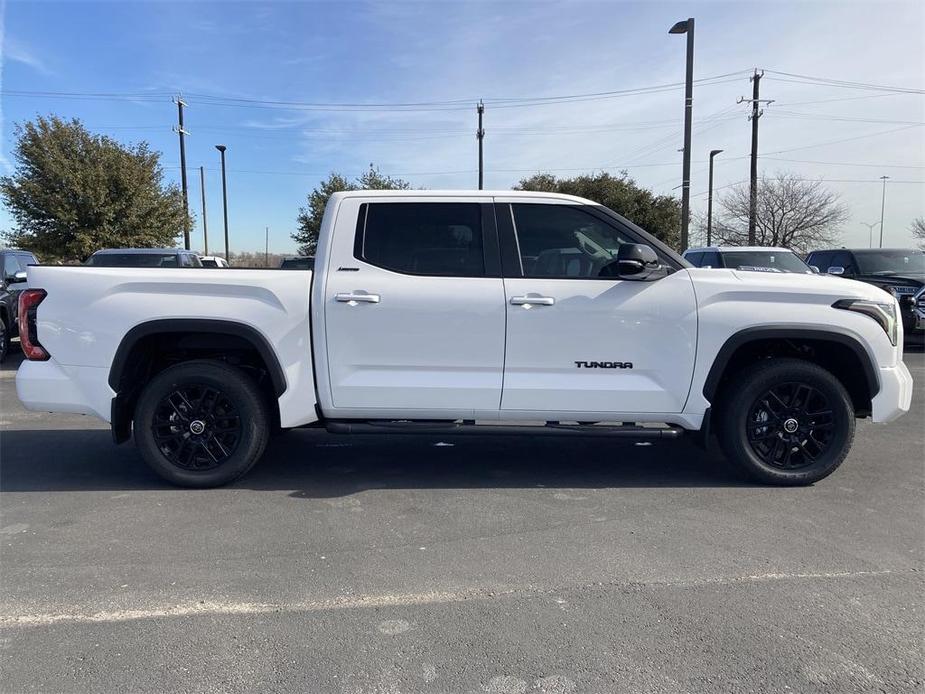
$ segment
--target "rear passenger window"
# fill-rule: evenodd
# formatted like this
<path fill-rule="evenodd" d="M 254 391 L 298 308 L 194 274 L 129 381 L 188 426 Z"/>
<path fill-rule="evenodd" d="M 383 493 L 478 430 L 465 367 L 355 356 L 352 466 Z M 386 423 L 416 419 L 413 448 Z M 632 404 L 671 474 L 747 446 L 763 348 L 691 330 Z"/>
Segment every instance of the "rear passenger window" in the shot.
<path fill-rule="evenodd" d="M 473 277 L 485 275 L 480 203 L 367 203 L 361 206 L 354 251 L 355 257 L 375 266 L 401 273 L 419 275 Z"/>
<path fill-rule="evenodd" d="M 704 252 L 700 266 L 708 266 L 712 268 L 723 268 L 723 263 L 719 253 L 715 251 Z"/>

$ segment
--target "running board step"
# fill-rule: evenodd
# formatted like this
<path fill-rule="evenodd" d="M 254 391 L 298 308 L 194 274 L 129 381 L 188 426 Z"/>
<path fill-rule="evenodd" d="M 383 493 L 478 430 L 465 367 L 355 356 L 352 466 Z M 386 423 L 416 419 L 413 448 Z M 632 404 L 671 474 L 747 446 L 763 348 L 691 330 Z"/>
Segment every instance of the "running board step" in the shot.
<path fill-rule="evenodd" d="M 634 425 L 601 426 L 597 425 L 572 425 L 547 422 L 546 426 L 473 424 L 454 422 L 434 422 L 379 420 L 368 421 L 348 420 L 327 420 L 325 426 L 328 432 L 339 434 L 387 434 L 470 435 L 496 435 L 511 436 L 524 435 L 541 436 L 545 435 L 560 436 L 595 437 L 599 436 L 638 439 L 676 439 L 683 435 L 684 429 L 676 426 L 654 427 L 645 427 Z"/>

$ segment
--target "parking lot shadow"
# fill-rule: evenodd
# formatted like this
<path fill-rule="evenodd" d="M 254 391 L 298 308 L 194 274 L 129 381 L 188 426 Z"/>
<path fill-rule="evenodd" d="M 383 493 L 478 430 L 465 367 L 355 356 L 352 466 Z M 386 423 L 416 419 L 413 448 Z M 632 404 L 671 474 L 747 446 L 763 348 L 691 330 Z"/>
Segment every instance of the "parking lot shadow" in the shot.
<path fill-rule="evenodd" d="M 441 437 L 418 435 L 337 436 L 318 430 L 293 430 L 274 439 L 257 467 L 233 486 L 253 490 L 287 490 L 296 498 L 332 498 L 378 488 L 519 488 L 534 487 L 569 488 L 730 486 L 743 484 L 716 453 L 706 453 L 688 441 L 665 441 L 642 446 L 627 441 L 602 438 L 576 438 L 473 436 Z M 0 433 L 0 492 L 90 490 L 172 489 L 148 469 L 133 444 L 113 446 L 108 429 L 86 430 L 7 430 Z"/>

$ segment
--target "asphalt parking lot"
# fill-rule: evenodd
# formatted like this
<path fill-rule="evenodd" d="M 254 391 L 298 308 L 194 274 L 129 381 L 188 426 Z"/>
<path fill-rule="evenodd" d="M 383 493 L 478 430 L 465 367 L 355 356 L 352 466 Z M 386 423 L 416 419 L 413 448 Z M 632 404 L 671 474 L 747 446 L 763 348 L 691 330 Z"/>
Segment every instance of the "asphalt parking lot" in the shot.
<path fill-rule="evenodd" d="M 0 688 L 4 692 L 324 691 L 349 693 L 486 692 L 920 692 L 925 688 L 925 425 L 925 355 L 920 351 L 905 356 L 918 385 L 910 415 L 887 427 L 860 422 L 853 455 L 832 477 L 810 488 L 784 489 L 745 485 L 727 472 L 720 458 L 681 440 L 642 447 L 618 441 L 496 438 L 342 437 L 311 431 L 293 431 L 276 440 L 255 472 L 231 488 L 203 491 L 170 489 L 147 470 L 131 444 L 115 447 L 105 426 L 89 418 L 26 413 L 15 398 L 14 358 L 0 370 Z"/>

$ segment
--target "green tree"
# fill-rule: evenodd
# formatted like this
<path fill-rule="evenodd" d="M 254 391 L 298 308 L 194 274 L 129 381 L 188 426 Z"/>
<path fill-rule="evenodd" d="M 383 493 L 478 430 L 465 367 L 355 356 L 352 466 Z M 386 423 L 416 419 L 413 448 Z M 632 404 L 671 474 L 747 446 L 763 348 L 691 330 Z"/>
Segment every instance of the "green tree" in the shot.
<path fill-rule="evenodd" d="M 76 119 L 66 121 L 56 116 L 40 117 L 16 128 L 15 169 L 12 175 L 0 178 L 0 196 L 15 220 L 17 228 L 7 233 L 8 240 L 14 245 L 34 251 L 44 259 L 80 260 L 102 247 L 145 247 L 172 246 L 186 223 L 193 224 L 185 216 L 180 192 L 175 185 L 164 185 L 159 152 L 151 151 L 146 143 L 126 146 L 108 137 L 92 134 Z"/>
<path fill-rule="evenodd" d="M 640 186 L 624 171 L 618 177 L 605 172 L 583 175 L 572 178 L 560 178 L 548 173 L 538 173 L 522 180 L 513 188 L 517 190 L 551 192 L 574 195 L 595 201 L 622 215 L 674 248 L 678 248 L 680 224 L 680 203 L 676 198 L 666 195 L 658 195 Z"/>
<path fill-rule="evenodd" d="M 402 180 L 381 174 L 377 168 L 370 164 L 369 169 L 352 182 L 338 173 L 332 173 L 313 190 L 308 194 L 306 206 L 300 208 L 297 219 L 298 231 L 292 234 L 292 238 L 300 244 L 299 255 L 314 255 L 325 207 L 331 195 L 336 192 L 358 190 L 406 190 L 411 188 L 410 184 Z"/>

